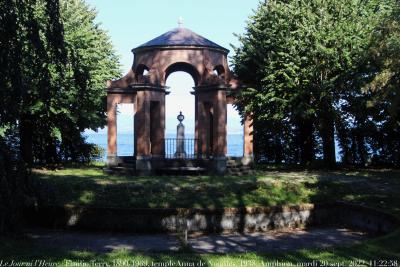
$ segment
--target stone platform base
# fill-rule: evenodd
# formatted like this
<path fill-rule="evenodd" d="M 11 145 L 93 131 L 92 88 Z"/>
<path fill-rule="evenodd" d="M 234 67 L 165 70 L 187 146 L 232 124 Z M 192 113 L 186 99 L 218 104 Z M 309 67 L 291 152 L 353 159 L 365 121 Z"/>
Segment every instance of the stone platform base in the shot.
<path fill-rule="evenodd" d="M 126 174 L 139 175 L 166 175 L 170 174 L 177 175 L 186 175 L 211 174 L 222 175 L 226 174 L 233 175 L 245 175 L 250 174 L 252 159 L 251 157 L 218 157 L 186 159 L 176 158 L 169 159 L 162 156 L 136 156 L 138 157 L 128 156 L 123 157 L 119 156 L 108 156 L 107 161 L 108 168 L 105 172 L 116 174 L 120 173 L 126 175 Z"/>

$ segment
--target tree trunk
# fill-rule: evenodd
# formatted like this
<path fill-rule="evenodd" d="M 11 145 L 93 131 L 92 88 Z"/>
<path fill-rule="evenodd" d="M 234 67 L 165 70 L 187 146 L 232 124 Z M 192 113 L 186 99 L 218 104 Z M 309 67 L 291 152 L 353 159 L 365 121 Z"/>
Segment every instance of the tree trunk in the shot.
<path fill-rule="evenodd" d="M 33 200 L 33 195 L 31 189 L 30 181 L 27 176 L 29 174 L 25 168 L 26 166 L 19 158 L 19 151 L 14 147 L 7 144 L 4 139 L 0 138 L 0 235 L 4 234 L 7 235 L 13 234 L 20 229 L 23 209 L 28 205 L 35 203 L 29 200 Z M 15 138 L 9 136 L 5 138 L 11 143 L 18 142 Z"/>
<path fill-rule="evenodd" d="M 360 160 L 360 164 L 363 166 L 366 166 L 367 162 L 367 157 L 368 157 L 365 145 L 364 135 L 360 132 L 357 133 L 356 138 L 357 148 Z"/>
<path fill-rule="evenodd" d="M 53 138 L 49 137 L 46 141 L 45 153 L 46 161 L 47 164 L 57 164 L 59 163 L 57 151 L 57 147 L 56 146 L 55 141 Z"/>
<path fill-rule="evenodd" d="M 334 167 L 336 163 L 335 141 L 334 136 L 335 135 L 334 128 L 334 121 L 332 117 L 332 112 L 331 112 L 327 110 L 326 112 L 320 115 L 321 120 L 320 127 L 320 132 L 322 140 L 323 146 L 323 151 L 324 165 L 327 167 Z"/>
<path fill-rule="evenodd" d="M 20 140 L 21 152 L 21 156 L 23 160 L 29 167 L 32 166 L 33 162 L 33 147 L 32 149 L 33 140 L 32 131 L 33 131 L 32 127 L 32 123 L 29 118 L 24 116 L 21 119 L 19 130 L 20 132 Z"/>
<path fill-rule="evenodd" d="M 351 148 L 351 144 L 349 136 L 349 132 L 346 128 L 344 124 L 339 117 L 338 119 L 337 117 L 336 123 L 335 121 L 337 132 L 339 145 L 341 149 L 342 157 L 342 163 L 346 165 L 349 165 L 353 163 L 352 158 Z"/>
<path fill-rule="evenodd" d="M 314 159 L 314 146 L 313 125 L 313 120 L 309 118 L 306 119 L 300 118 L 298 122 L 298 133 L 300 152 L 300 162 L 302 166 L 310 166 L 312 162 Z"/>
<path fill-rule="evenodd" d="M 275 136 L 274 138 L 275 148 L 275 163 L 277 164 L 281 164 L 283 159 L 283 153 L 282 144 L 279 136 Z"/>

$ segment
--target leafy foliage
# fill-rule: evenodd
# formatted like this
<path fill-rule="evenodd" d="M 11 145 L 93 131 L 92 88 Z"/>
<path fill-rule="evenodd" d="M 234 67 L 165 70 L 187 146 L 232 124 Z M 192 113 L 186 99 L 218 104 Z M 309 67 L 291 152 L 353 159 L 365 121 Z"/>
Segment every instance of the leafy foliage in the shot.
<path fill-rule="evenodd" d="M 88 161 L 93 153 L 97 155 L 99 151 L 90 144 L 86 144 L 82 132 L 86 129 L 96 129 L 105 125 L 105 81 L 119 76 L 119 64 L 108 36 L 95 21 L 96 12 L 88 7 L 83 0 L 5 0 L 0 3 L 0 103 L 0 150 L 1 166 L 0 181 L 2 191 L 0 201 L 0 232 L 6 231 L 7 226 L 12 226 L 13 218 L 4 222 L 3 218 L 10 218 L 17 213 L 22 202 L 20 196 L 28 196 L 29 183 L 23 170 L 33 164 L 56 164 L 63 161 Z"/>
<path fill-rule="evenodd" d="M 56 0 L 42 1 L 31 1 L 26 4 L 16 1 L 9 1 L 9 6 L 4 5 L 4 18 L 11 15 L 7 14 L 6 10 L 14 10 L 16 17 L 14 22 L 15 31 L 3 23 L 5 36 L 14 48 L 12 52 L 2 48 L 3 53 L 16 53 L 2 56 L 2 60 L 9 61 L 3 64 L 1 93 L 3 110 L 1 116 L 7 116 L 10 112 L 10 106 L 15 107 L 8 119 L 8 123 L 14 124 L 19 126 L 22 155 L 25 161 L 48 164 L 68 160 L 76 161 L 83 157 L 80 147 L 84 140 L 81 134 L 85 129 L 96 129 L 105 125 L 105 98 L 104 81 L 119 76 L 118 59 L 113 52 L 112 45 L 107 35 L 95 22 L 96 12 L 88 7 L 83 1 L 62 0 L 59 4 Z M 6 120 L 2 120 L 2 128 L 7 125 Z"/>
<path fill-rule="evenodd" d="M 381 102 L 372 108 L 369 104 L 378 94 L 373 92 L 366 93 L 363 89 L 368 83 L 384 74 L 385 70 L 379 67 L 373 59 L 372 49 L 376 46 L 376 40 L 382 37 L 382 24 L 391 25 L 385 38 L 387 46 L 381 49 L 387 52 L 381 61 L 391 58 L 399 58 L 389 51 L 395 51 L 392 45 L 398 43 L 398 17 L 393 13 L 396 9 L 393 1 L 358 0 L 346 1 L 313 1 L 291 0 L 289 1 L 270 1 L 262 2 L 247 24 L 245 35 L 238 36 L 242 46 L 235 48 L 234 67 L 235 74 L 250 87 L 241 94 L 238 105 L 242 113 L 252 114 L 255 122 L 255 138 L 257 153 L 269 161 L 292 163 L 298 162 L 308 165 L 316 158 L 323 158 L 325 165 L 332 166 L 335 162 L 335 132 L 340 145 L 342 157 L 346 163 L 364 164 L 374 156 L 383 155 L 383 144 L 379 139 L 379 134 L 392 132 L 393 128 L 380 129 L 382 111 L 389 116 Z M 395 60 L 391 60 L 390 69 L 396 69 L 393 65 Z M 390 163 L 396 162 L 385 158 Z M 394 87 L 398 88 L 398 82 Z M 384 53 L 380 52 L 381 58 Z"/>

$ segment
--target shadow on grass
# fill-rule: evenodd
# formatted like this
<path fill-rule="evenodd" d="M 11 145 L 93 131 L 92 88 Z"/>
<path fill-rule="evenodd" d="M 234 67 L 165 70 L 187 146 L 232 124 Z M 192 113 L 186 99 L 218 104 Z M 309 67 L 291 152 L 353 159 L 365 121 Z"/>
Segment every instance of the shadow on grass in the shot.
<path fill-rule="evenodd" d="M 400 171 L 364 170 L 350 173 L 342 172 L 318 173 L 316 176 L 316 182 L 305 182 L 304 185 L 309 189 L 314 192 L 310 197 L 310 201 L 314 203 L 342 201 L 345 201 L 368 206 L 386 211 L 400 217 Z"/>
<path fill-rule="evenodd" d="M 257 206 L 267 206 L 291 203 L 297 203 L 306 200 L 306 194 L 297 186 L 287 183 L 276 184 L 260 182 L 257 176 L 236 177 L 232 176 L 186 176 L 182 177 L 170 176 L 137 177 L 111 176 L 103 174 L 100 169 L 88 168 L 90 169 L 70 169 L 58 171 L 35 171 L 36 188 L 42 204 L 51 205 L 64 205 L 69 204 L 101 207 L 138 208 L 211 208 Z"/>
<path fill-rule="evenodd" d="M 107 207 L 107 206 L 152 208 L 157 207 L 196 207 L 200 208 L 221 207 L 243 207 L 251 205 L 269 206 L 273 205 L 304 202 L 330 202 L 341 200 L 355 202 L 382 209 L 400 216 L 400 171 L 369 170 L 321 172 L 309 172 L 315 179 L 307 179 L 307 172 L 302 172 L 303 182 L 299 183 L 282 182 L 276 183 L 260 183 L 259 176 L 236 177 L 222 176 L 172 177 L 121 177 L 104 175 L 99 169 L 72 169 L 56 172 L 40 172 L 35 174 L 38 184 L 37 188 L 44 203 L 51 204 L 78 204 Z M 1 258 L 19 257 L 23 259 L 40 258 L 46 257 L 62 264 L 65 259 L 90 261 L 91 260 L 110 262 L 128 260 L 146 260 L 151 262 L 172 261 L 195 262 L 202 261 L 204 266 L 213 266 L 224 261 L 233 263 L 229 266 L 240 266 L 243 261 L 248 261 L 248 266 L 266 266 L 262 263 L 274 261 L 293 262 L 328 261 L 334 262 L 363 260 L 367 261 L 379 259 L 400 259 L 400 232 L 398 231 L 387 236 L 364 242 L 362 244 L 344 248 L 320 249 L 309 249 L 296 252 L 267 254 L 263 253 L 252 253 L 221 255 L 198 254 L 188 251 L 177 253 L 140 253 L 121 251 L 104 254 L 54 250 L 44 251 L 29 244 L 25 245 L 10 245 L 8 249 L 3 247 L 0 251 Z M 296 171 L 289 171 L 285 180 L 295 179 Z M 243 217 L 240 224 L 244 223 Z M 275 176 L 281 176 L 278 172 Z M 259 174 L 264 176 L 269 174 Z"/>
<path fill-rule="evenodd" d="M 20 241 L 0 239 L 1 243 L 0 248 L 0 259 L 4 262 L 13 260 L 24 261 L 45 260 L 48 262 L 55 263 L 59 266 L 72 266 L 73 263 L 86 263 L 86 266 L 95 266 L 95 263 L 102 264 L 106 263 L 112 266 L 202 266 L 206 267 L 223 266 L 268 266 L 267 263 L 282 263 L 277 265 L 269 265 L 272 266 L 286 266 L 282 264 L 290 262 L 294 264 L 310 262 L 320 262 L 342 263 L 342 265 L 333 265 L 336 266 L 348 266 L 352 261 L 365 262 L 373 260 L 400 260 L 398 240 L 400 233 L 396 232 L 384 237 L 362 243 L 362 244 L 349 247 L 344 247 L 324 249 L 304 249 L 296 252 L 278 253 L 244 253 L 222 254 L 201 254 L 192 252 L 188 250 L 176 252 L 150 253 L 134 252 L 125 250 L 121 250 L 108 253 L 96 253 L 88 251 L 82 251 L 64 250 L 57 248 L 45 248 L 35 245 L 30 240 L 20 240 Z M 305 266 L 317 266 L 315 265 L 302 265 Z"/>
<path fill-rule="evenodd" d="M 66 249 L 42 247 L 35 244 L 30 240 L 26 239 L 14 240 L 4 238 L 0 238 L 0 263 L 4 266 L 8 266 L 14 260 L 14 264 L 23 263 L 33 263 L 37 260 L 36 265 L 19 265 L 22 266 L 36 266 L 39 261 L 43 264 L 52 264 L 47 266 L 143 266 L 202 266 L 206 267 L 210 266 L 207 259 L 202 255 L 186 251 L 177 252 L 149 253 L 135 252 L 124 250 L 119 250 L 107 253 L 98 253 L 87 251 L 66 250 Z"/>

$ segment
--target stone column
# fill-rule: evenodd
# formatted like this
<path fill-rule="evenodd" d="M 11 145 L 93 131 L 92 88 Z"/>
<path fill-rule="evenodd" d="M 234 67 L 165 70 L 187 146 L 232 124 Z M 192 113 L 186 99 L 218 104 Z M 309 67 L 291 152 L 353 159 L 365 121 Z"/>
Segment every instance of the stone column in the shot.
<path fill-rule="evenodd" d="M 208 153 L 209 143 L 207 131 L 208 127 L 207 113 L 206 103 L 202 101 L 201 97 L 197 95 L 197 100 L 196 107 L 197 105 L 196 126 L 197 150 L 199 158 L 203 158 L 206 157 Z"/>
<path fill-rule="evenodd" d="M 164 146 L 165 124 L 165 95 L 168 94 L 166 87 L 155 85 L 140 85 L 130 86 L 137 91 L 135 121 L 135 140 L 136 170 L 140 173 L 145 174 L 149 174 L 156 169 L 162 167 L 165 150 Z"/>
<path fill-rule="evenodd" d="M 214 132 L 213 136 L 214 140 L 214 156 L 219 157 L 225 157 L 227 152 L 227 112 L 226 91 L 224 90 L 218 90 L 215 95 L 214 110 Z"/>
<path fill-rule="evenodd" d="M 150 135 L 151 147 L 152 169 L 158 169 L 163 167 L 165 152 L 165 94 L 157 92 L 150 92 L 152 95 L 152 100 L 150 106 L 150 112 L 151 114 L 150 119 L 151 131 Z"/>
<path fill-rule="evenodd" d="M 137 94 L 136 106 L 135 121 L 135 137 L 136 145 L 135 143 L 136 166 L 136 170 L 141 173 L 146 174 L 151 171 L 151 165 L 150 142 L 150 102 L 148 98 L 148 91 L 138 91 Z"/>
<path fill-rule="evenodd" d="M 244 139 L 243 146 L 244 144 L 243 151 L 244 153 L 242 162 L 245 166 L 253 162 L 253 124 L 252 120 L 249 115 L 245 117 L 244 126 Z"/>
<path fill-rule="evenodd" d="M 213 140 L 213 158 L 214 172 L 221 174 L 225 173 L 226 169 L 226 165 L 227 159 L 226 160 L 227 146 L 227 111 L 226 90 L 217 90 L 214 95 L 214 109 Z"/>
<path fill-rule="evenodd" d="M 210 123 L 215 120 L 213 120 L 214 98 L 214 92 L 210 92 L 207 88 L 196 87 L 194 92 L 195 98 L 195 137 L 197 141 L 195 145 L 195 151 L 199 158 L 207 158 L 212 155 L 213 145 L 213 140 L 211 140 L 213 134 L 210 130 L 215 127 Z"/>
<path fill-rule="evenodd" d="M 130 104 L 134 104 L 133 106 L 134 112 L 136 107 L 135 103 L 136 93 L 134 92 L 130 92 L 122 91 L 118 89 L 109 89 L 107 92 L 107 118 L 108 134 L 107 143 L 108 141 L 107 162 L 109 167 L 117 166 L 120 161 L 119 157 L 117 155 L 117 105 L 123 103 Z"/>
<path fill-rule="evenodd" d="M 107 143 L 108 141 L 107 162 L 108 166 L 113 167 L 111 166 L 115 166 L 118 164 L 117 159 L 117 113 L 116 115 L 117 104 L 114 100 L 114 96 L 112 95 L 107 95 L 107 118 L 108 134 Z"/>
<path fill-rule="evenodd" d="M 195 126 L 194 124 L 195 130 L 195 134 L 194 138 L 198 141 L 195 141 L 194 148 L 194 154 L 198 156 L 200 150 L 198 144 L 199 136 L 199 132 L 198 127 L 199 127 L 198 104 L 198 96 L 192 92 L 190 93 L 193 94 L 195 98 L 195 103 L 194 101 L 195 109 Z"/>

